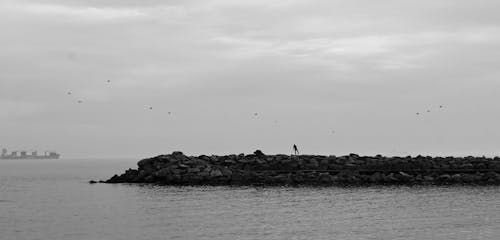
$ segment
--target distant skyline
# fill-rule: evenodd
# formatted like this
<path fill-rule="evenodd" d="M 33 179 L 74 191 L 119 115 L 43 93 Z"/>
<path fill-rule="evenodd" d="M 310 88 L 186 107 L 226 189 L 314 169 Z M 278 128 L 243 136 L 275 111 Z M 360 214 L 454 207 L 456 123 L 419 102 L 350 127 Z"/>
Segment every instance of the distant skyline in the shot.
<path fill-rule="evenodd" d="M 447 0 L 317 1 L 295 0 L 284 1 L 180 0 L 111 1 L 43 0 L 0 0 L 0 137 L 0 148 L 54 150 L 69 158 L 100 157 L 119 157 L 140 158 L 179 150 L 189 155 L 207 154 L 248 153 L 260 148 L 264 153 L 290 153 L 295 143 L 302 154 L 320 154 L 447 155 L 500 155 L 500 36 L 500 2 L 493 0 Z"/>

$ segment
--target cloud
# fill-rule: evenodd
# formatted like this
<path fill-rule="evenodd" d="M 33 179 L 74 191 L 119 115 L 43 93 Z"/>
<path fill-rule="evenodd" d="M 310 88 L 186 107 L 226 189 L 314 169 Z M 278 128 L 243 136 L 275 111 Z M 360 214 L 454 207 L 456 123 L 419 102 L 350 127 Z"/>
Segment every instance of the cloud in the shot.
<path fill-rule="evenodd" d="M 462 29 L 454 31 L 433 31 L 409 33 L 403 33 L 380 35 L 368 35 L 353 37 L 342 37 L 299 39 L 289 39 L 238 37 L 219 36 L 211 40 L 227 46 L 232 49 L 231 53 L 236 57 L 243 58 L 270 56 L 285 56 L 300 59 L 312 59 L 324 62 L 334 62 L 352 66 L 348 69 L 354 70 L 359 61 L 374 61 L 370 63 L 376 68 L 384 70 L 393 70 L 411 68 L 418 68 L 420 64 L 425 64 L 425 60 L 430 57 L 436 57 L 450 48 L 458 48 L 466 46 L 469 48 L 480 47 L 486 44 L 497 44 L 500 40 L 500 28 L 487 26 L 482 28 L 468 29 Z"/>
<path fill-rule="evenodd" d="M 136 9 L 96 7 L 73 6 L 52 4 L 28 3 L 20 4 L 4 4 L 4 10 L 25 13 L 53 17 L 68 17 L 82 20 L 93 21 L 104 21 L 115 20 L 134 19 L 144 17 L 144 13 Z"/>
<path fill-rule="evenodd" d="M 430 1 L 386 0 L 382 1 L 298 0 L 289 1 L 177 0 L 119 0 L 99 1 L 57 0 L 17 1 L 3 0 L 0 8 L 0 105 L 14 114 L 12 118 L 2 115 L 0 129 L 11 142 L 26 142 L 34 135 L 42 136 L 51 134 L 59 136 L 61 149 L 75 149 L 65 139 L 86 143 L 89 148 L 99 144 L 81 126 L 94 126 L 99 137 L 109 142 L 109 155 L 120 150 L 112 144 L 127 138 L 147 145 L 137 147 L 155 152 L 167 143 L 171 146 L 186 146 L 187 150 L 198 151 L 208 144 L 219 149 L 243 149 L 260 144 L 262 137 L 269 141 L 267 148 L 281 149 L 280 144 L 299 139 L 310 144 L 311 151 L 329 151 L 333 144 L 341 151 L 354 151 L 388 147 L 396 137 L 404 135 L 406 139 L 417 139 L 423 131 L 430 139 L 437 131 L 432 124 L 448 125 L 451 133 L 455 127 L 468 128 L 460 131 L 472 134 L 475 129 L 460 116 L 471 109 L 488 110 L 492 119 L 499 116 L 492 104 L 498 100 L 493 93 L 485 95 L 486 90 L 493 89 L 499 76 L 498 63 L 500 56 L 500 18 L 496 11 L 500 5 L 498 1 L 481 0 L 474 2 L 460 0 Z M 447 121 L 445 117 L 416 123 L 411 118 L 415 110 L 438 102 L 460 105 Z M 333 139 L 321 135 L 324 129 L 338 126 L 343 138 Z M 268 127 L 265 122 L 272 117 L 277 119 L 286 126 L 281 129 Z M 262 119 L 247 118 L 247 112 L 261 111 Z M 27 122 L 35 125 L 30 131 L 22 130 Z M 76 105 L 75 98 L 84 98 L 84 104 Z M 148 105 L 154 105 L 155 111 L 144 112 Z M 414 141 L 425 147 L 424 137 Z M 464 109 L 463 104 L 470 101 L 474 104 Z M 111 79 L 113 84 L 105 85 L 106 79 Z M 69 90 L 75 93 L 70 97 L 65 93 Z M 225 138 L 239 141 L 220 139 L 222 131 Z M 411 152 L 412 141 L 407 146 Z"/>

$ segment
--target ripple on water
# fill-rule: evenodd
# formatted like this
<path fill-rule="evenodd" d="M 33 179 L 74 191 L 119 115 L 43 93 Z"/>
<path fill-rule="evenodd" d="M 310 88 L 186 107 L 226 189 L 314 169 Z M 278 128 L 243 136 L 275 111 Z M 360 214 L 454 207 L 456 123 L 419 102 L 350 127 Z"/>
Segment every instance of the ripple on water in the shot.
<path fill-rule="evenodd" d="M 500 206 L 498 202 L 500 192 L 498 187 L 423 186 L 413 187 L 198 187 L 181 187 L 123 184 L 114 185 L 100 184 L 88 185 L 85 180 L 92 178 L 101 179 L 127 168 L 117 163 L 86 161 L 76 164 L 66 163 L 61 166 L 50 163 L 36 165 L 34 170 L 25 163 L 12 169 L 13 162 L 6 166 L 0 164 L 0 231 L 5 239 L 206 239 L 431 239 L 495 239 L 500 233 Z"/>

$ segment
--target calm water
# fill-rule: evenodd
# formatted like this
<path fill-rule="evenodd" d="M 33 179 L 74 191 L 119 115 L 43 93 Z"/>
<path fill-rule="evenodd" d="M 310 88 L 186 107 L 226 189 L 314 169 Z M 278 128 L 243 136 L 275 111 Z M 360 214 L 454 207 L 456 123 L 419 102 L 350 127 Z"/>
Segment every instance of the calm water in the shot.
<path fill-rule="evenodd" d="M 89 179 L 104 179 L 135 165 L 136 160 L 28 160 L 24 161 L 0 161 L 0 239 L 28 239 L 90 239 L 94 240 L 115 239 L 339 239 L 497 239 L 500 235 L 500 187 L 422 187 L 320 188 L 188 187 L 170 187 L 127 185 L 87 184 Z"/>

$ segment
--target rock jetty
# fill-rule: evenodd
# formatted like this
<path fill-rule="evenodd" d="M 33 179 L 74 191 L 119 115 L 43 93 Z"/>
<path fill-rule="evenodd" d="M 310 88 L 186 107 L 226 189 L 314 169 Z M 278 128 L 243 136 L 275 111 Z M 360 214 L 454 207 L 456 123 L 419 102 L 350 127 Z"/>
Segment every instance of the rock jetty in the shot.
<path fill-rule="evenodd" d="M 440 184 L 500 185 L 500 158 L 472 157 L 431 157 L 427 156 L 407 157 L 361 156 L 354 154 L 344 156 L 294 155 L 266 155 L 258 150 L 251 154 L 246 155 L 206 156 L 187 156 L 180 152 L 144 159 L 138 162 L 138 169 L 130 169 L 103 182 L 106 183 L 152 183 L 168 185 L 327 185 L 415 185 Z"/>

